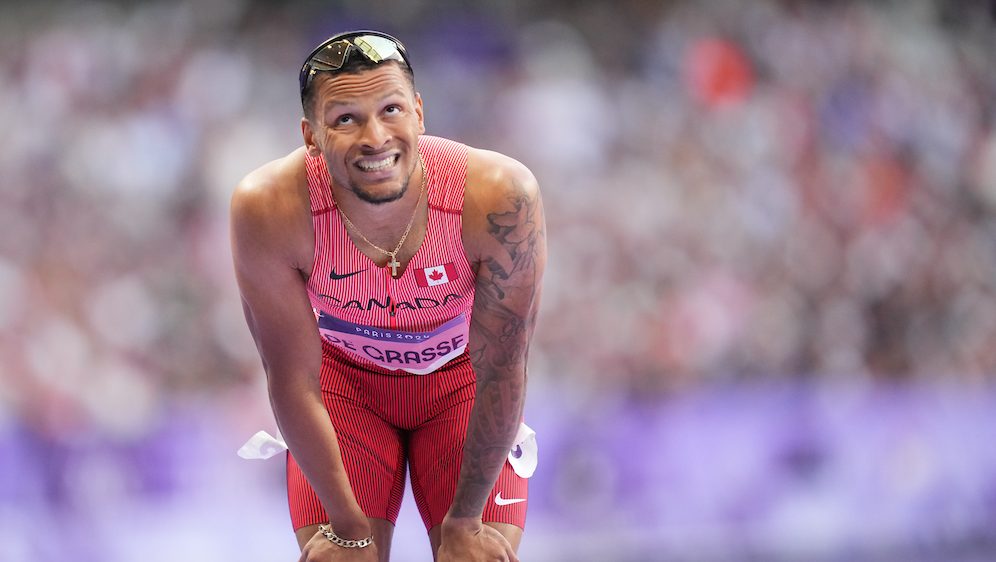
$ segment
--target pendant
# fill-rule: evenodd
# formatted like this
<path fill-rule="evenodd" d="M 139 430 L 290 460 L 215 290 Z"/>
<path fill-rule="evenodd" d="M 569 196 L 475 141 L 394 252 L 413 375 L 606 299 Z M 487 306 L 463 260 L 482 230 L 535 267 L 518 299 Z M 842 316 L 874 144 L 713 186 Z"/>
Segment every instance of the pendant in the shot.
<path fill-rule="evenodd" d="M 397 269 L 401 264 L 396 259 L 395 254 L 389 252 L 390 260 L 386 265 L 386 266 L 391 268 L 391 277 L 397 278 L 398 274 Z"/>

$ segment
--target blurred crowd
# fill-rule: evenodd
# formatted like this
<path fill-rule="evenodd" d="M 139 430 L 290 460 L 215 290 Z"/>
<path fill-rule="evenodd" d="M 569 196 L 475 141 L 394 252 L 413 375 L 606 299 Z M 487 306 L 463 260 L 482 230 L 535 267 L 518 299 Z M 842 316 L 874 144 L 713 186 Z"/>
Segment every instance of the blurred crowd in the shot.
<path fill-rule="evenodd" d="M 514 151 L 530 161 L 542 179 L 550 221 L 551 273 L 539 342 L 550 372 L 584 379 L 605 390 L 623 385 L 641 394 L 733 379 L 787 377 L 991 380 L 996 364 L 996 182 L 996 68 L 993 64 L 996 34 L 985 3 L 902 2 L 898 3 L 812 2 L 670 3 L 649 14 L 644 3 L 625 3 L 629 10 L 599 6 L 525 31 L 521 61 L 528 72 L 505 96 Z"/>
<path fill-rule="evenodd" d="M 168 4 L 79 3 L 11 8 L 0 24 L 0 170 L 0 225 L 0 323 L 4 402 L 44 426 L 95 422 L 113 431 L 135 432 L 161 392 L 191 393 L 235 387 L 260 376 L 258 361 L 243 324 L 228 252 L 227 201 L 241 175 L 300 144 L 295 74 L 302 52 L 333 30 L 370 25 L 394 32 L 409 43 L 431 133 L 509 153 L 533 168 L 545 193 L 551 256 L 533 362 L 534 376 L 596 396 L 611 389 L 643 396 L 712 381 L 759 377 L 953 377 L 984 381 L 996 367 L 996 164 L 994 34 L 985 3 L 746 2 L 517 3 L 462 6 L 435 13 L 419 3 L 372 18 L 347 1 L 333 8 L 217 0 Z"/>

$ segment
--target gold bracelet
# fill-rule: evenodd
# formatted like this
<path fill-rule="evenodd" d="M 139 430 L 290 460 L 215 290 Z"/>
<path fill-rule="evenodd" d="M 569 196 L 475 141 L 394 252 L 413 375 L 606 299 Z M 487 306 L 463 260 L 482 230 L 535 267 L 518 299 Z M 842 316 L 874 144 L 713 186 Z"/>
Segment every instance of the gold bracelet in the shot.
<path fill-rule="evenodd" d="M 373 536 L 358 540 L 354 540 L 344 539 L 340 537 L 332 530 L 331 525 L 319 525 L 319 531 L 332 543 L 343 548 L 363 548 L 373 544 Z"/>

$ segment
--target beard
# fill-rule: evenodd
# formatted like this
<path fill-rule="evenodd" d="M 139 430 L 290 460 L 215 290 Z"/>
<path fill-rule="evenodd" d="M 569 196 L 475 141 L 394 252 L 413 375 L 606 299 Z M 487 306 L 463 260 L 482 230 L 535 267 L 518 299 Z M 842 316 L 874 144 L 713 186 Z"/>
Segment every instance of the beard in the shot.
<path fill-rule="evenodd" d="M 327 165 L 328 160 L 326 158 L 326 166 L 329 171 L 330 180 L 334 183 L 341 186 L 346 186 L 361 200 L 370 204 L 379 205 L 389 203 L 401 199 L 406 193 L 410 183 L 411 177 L 419 163 L 415 162 L 407 175 L 403 178 L 401 188 L 395 192 L 379 193 L 372 191 L 352 180 L 347 176 L 344 182 L 332 172 L 332 167 Z"/>
<path fill-rule="evenodd" d="M 407 176 L 401 187 L 401 189 L 394 193 L 380 194 L 373 193 L 366 189 L 362 186 L 354 182 L 348 182 L 349 187 L 358 198 L 365 202 L 377 205 L 389 203 L 401 199 L 407 191 L 410 180 Z"/>

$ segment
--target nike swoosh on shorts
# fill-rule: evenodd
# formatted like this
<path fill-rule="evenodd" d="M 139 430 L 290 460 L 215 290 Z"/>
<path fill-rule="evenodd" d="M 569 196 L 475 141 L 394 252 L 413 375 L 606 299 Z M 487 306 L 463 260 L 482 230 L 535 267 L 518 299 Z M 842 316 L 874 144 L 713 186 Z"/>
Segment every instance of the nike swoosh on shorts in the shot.
<path fill-rule="evenodd" d="M 495 503 L 500 506 L 504 506 L 522 502 L 527 500 L 524 498 L 502 498 L 500 490 L 496 495 L 494 499 Z"/>

